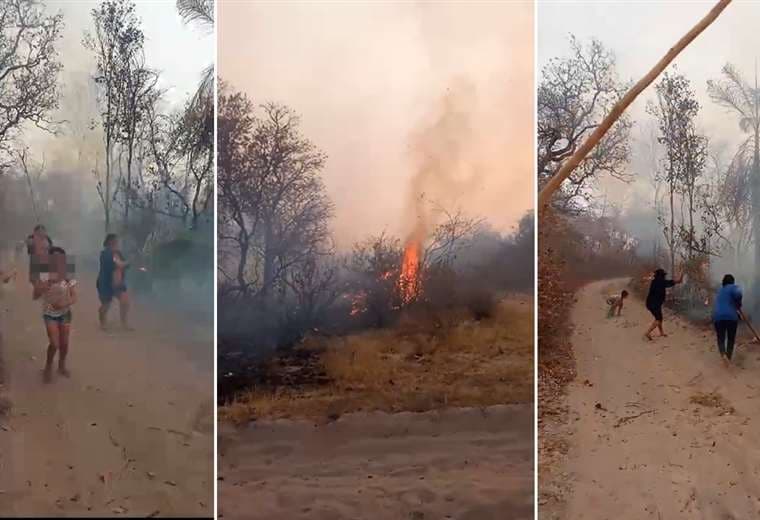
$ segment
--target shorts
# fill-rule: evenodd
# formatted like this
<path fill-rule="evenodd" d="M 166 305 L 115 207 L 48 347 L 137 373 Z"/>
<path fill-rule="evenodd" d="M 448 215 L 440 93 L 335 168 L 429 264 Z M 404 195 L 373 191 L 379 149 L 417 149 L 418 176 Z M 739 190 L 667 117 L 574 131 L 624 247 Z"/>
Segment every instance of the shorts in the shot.
<path fill-rule="evenodd" d="M 646 307 L 653 316 L 656 321 L 663 321 L 662 306 L 663 305 L 659 305 L 647 304 Z"/>
<path fill-rule="evenodd" d="M 43 314 L 43 318 L 45 322 L 57 322 L 61 324 L 70 324 L 72 320 L 72 313 L 73 312 L 69 311 L 64 314 L 60 316 L 50 316 L 46 314 Z"/>
<path fill-rule="evenodd" d="M 107 304 L 111 302 L 115 298 L 119 298 L 122 294 L 127 292 L 127 288 L 126 284 L 122 284 L 115 287 L 112 287 L 110 291 L 98 291 L 99 297 L 102 304 Z"/>

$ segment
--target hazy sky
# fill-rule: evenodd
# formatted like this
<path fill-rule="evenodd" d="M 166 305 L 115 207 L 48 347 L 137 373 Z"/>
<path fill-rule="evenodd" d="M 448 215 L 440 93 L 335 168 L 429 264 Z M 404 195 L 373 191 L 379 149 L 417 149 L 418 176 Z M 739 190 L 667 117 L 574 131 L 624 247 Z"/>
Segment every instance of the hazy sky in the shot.
<path fill-rule="evenodd" d="M 145 48 L 146 60 L 150 67 L 161 71 L 161 87 L 170 89 L 167 96 L 172 103 L 182 103 L 187 96 L 193 92 L 199 81 L 202 69 L 212 63 L 214 58 L 214 37 L 212 32 L 198 26 L 184 24 L 177 11 L 175 0 L 135 0 L 137 14 L 141 18 L 146 39 Z M 81 43 L 85 30 L 92 31 L 91 10 L 99 5 L 100 1 L 84 1 L 80 0 L 54 1 L 48 0 L 47 5 L 48 11 L 53 12 L 59 10 L 63 13 L 66 27 L 61 47 L 61 57 L 66 70 L 90 70 L 90 53 L 84 49 Z"/>
<path fill-rule="evenodd" d="M 71 1 L 49 1 L 45 3 L 47 13 L 62 12 L 64 19 L 63 37 L 58 43 L 59 57 L 64 67 L 59 77 L 61 97 L 59 113 L 54 115 L 54 119 L 70 122 L 61 126 L 59 136 L 28 127 L 22 138 L 30 148 L 32 162 L 40 162 L 44 158 L 48 171 L 63 171 L 76 176 L 87 190 L 96 189 L 91 171 L 81 171 L 71 168 L 76 162 L 77 146 L 72 145 L 70 138 L 74 133 L 71 128 L 99 120 L 93 94 L 86 87 L 95 71 L 93 54 L 82 46 L 84 32 L 93 30 L 91 12 L 101 2 Z M 166 90 L 164 110 L 179 109 L 198 86 L 203 69 L 214 61 L 214 34 L 205 28 L 184 24 L 177 11 L 175 0 L 135 0 L 136 8 L 146 38 L 145 53 L 147 65 L 160 72 L 159 87 Z M 102 146 L 100 138 L 93 132 L 90 146 L 98 149 Z M 97 201 L 97 197 L 93 196 L 86 200 Z"/>
<path fill-rule="evenodd" d="M 384 229 L 397 235 L 408 229 L 408 209 L 412 180 L 419 168 L 415 137 L 436 122 L 446 93 L 462 94 L 457 104 L 462 120 L 462 135 L 452 137 L 462 154 L 455 176 L 469 177 L 455 193 L 436 194 L 447 207 L 460 206 L 469 214 L 487 217 L 495 227 L 507 231 L 533 203 L 533 5 L 528 2 L 455 2 L 439 3 L 321 2 L 317 3 L 225 1 L 219 5 L 219 74 L 236 89 L 244 91 L 257 103 L 273 101 L 289 105 L 301 115 L 303 132 L 329 156 L 324 176 L 328 191 L 336 205 L 335 231 L 341 246 Z"/>
<path fill-rule="evenodd" d="M 620 77 L 625 80 L 638 80 L 666 53 L 669 48 L 709 11 L 715 2 L 660 1 L 614 2 L 559 2 L 541 1 L 538 6 L 538 64 L 540 68 L 550 57 L 566 55 L 569 47 L 567 37 L 570 32 L 584 42 L 594 36 L 615 53 Z M 734 143 L 742 139 L 736 117 L 714 104 L 706 95 L 706 81 L 720 77 L 722 67 L 728 62 L 737 66 L 749 79 L 754 76 L 755 62 L 760 56 L 760 34 L 757 30 L 757 21 L 760 17 L 760 2 L 733 2 L 716 21 L 676 58 L 677 69 L 689 79 L 703 108 L 698 121 L 702 131 L 715 143 L 721 142 Z M 652 117 L 645 114 L 646 101 L 654 98 L 654 90 L 651 85 L 629 109 L 636 125 L 632 133 L 636 137 Z M 628 187 L 619 183 L 609 183 L 611 191 L 618 199 Z M 633 186 L 638 191 L 646 190 L 646 182 Z M 638 170 L 639 178 L 650 173 Z"/>

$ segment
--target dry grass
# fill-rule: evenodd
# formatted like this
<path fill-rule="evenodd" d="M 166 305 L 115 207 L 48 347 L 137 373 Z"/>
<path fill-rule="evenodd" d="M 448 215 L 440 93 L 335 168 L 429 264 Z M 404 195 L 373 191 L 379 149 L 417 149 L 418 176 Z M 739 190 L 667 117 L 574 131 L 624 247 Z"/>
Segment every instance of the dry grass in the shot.
<path fill-rule="evenodd" d="M 380 410 L 389 412 L 408 411 L 424 411 L 451 406 L 485 406 L 497 404 L 532 402 L 533 396 L 533 303 L 511 299 L 501 302 L 492 318 L 476 321 L 463 319 L 461 313 L 449 312 L 444 316 L 409 315 L 394 328 L 368 331 L 340 338 L 307 341 L 302 348 L 319 350 L 322 367 L 330 383 L 301 388 L 252 389 L 219 410 L 219 418 L 240 424 L 258 418 L 308 417 L 332 420 L 347 412 Z"/>
<path fill-rule="evenodd" d="M 712 392 L 698 392 L 690 397 L 690 402 L 704 407 L 716 409 L 720 414 L 732 414 L 735 412 L 734 407 L 730 405 L 726 399 L 717 391 Z"/>

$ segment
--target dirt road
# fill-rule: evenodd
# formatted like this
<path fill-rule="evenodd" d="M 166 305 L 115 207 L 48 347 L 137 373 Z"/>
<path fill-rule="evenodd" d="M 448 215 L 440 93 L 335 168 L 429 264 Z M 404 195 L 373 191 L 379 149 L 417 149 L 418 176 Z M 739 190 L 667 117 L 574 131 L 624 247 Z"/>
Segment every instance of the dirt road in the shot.
<path fill-rule="evenodd" d="M 213 516 L 213 399 L 212 330 L 208 324 L 184 320 L 159 310 L 137 306 L 133 322 L 136 332 L 104 333 L 97 328 L 97 299 L 92 278 L 80 279 L 79 302 L 74 309 L 69 366 L 72 378 L 57 377 L 51 384 L 43 384 L 41 375 L 46 345 L 39 302 L 31 301 L 31 288 L 21 272 L 14 293 L 4 293 L 1 301 L 3 338 L 2 351 L 6 380 L 3 394 L 13 403 L 9 416 L 0 419 L 0 516 L 113 516 L 117 515 L 140 516 Z"/>
<path fill-rule="evenodd" d="M 604 295 L 620 290 L 626 283 L 625 279 L 591 284 L 580 291 L 572 314 L 575 327 L 573 342 L 579 375 L 568 391 L 569 420 L 566 426 L 551 433 L 559 445 L 566 440 L 569 450 L 559 467 L 545 469 L 553 474 L 543 494 L 539 510 L 541 519 L 731 519 L 758 518 L 760 512 L 760 345 L 739 342 L 737 365 L 732 372 L 722 366 L 711 331 L 681 321 L 665 310 L 665 330 L 670 336 L 647 343 L 641 336 L 652 318 L 636 297 L 626 304 L 622 317 L 607 319 Z"/>
<path fill-rule="evenodd" d="M 349 414 L 329 424 L 317 426 L 310 422 L 284 420 L 253 423 L 243 430 L 225 429 L 219 438 L 220 470 L 219 504 L 220 518 L 336 520 L 349 519 L 476 520 L 533 519 L 533 406 L 493 406 L 485 409 L 451 409 L 439 412 Z"/>

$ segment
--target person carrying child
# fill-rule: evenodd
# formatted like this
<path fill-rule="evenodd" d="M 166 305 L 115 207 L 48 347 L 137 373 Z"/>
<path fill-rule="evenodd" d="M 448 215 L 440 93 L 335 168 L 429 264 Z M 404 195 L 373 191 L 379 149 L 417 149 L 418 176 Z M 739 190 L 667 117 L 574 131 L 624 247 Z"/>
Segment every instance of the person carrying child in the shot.
<path fill-rule="evenodd" d="M 35 226 L 32 234 L 27 237 L 26 242 L 27 252 L 29 256 L 29 281 L 34 286 L 35 282 L 45 277 L 43 271 L 48 271 L 44 266 L 48 263 L 49 251 L 53 246 L 52 240 L 47 233 L 45 226 L 41 225 Z"/>
<path fill-rule="evenodd" d="M 111 233 L 106 236 L 103 244 L 104 248 L 100 256 L 100 267 L 96 285 L 101 305 L 98 313 L 101 330 L 107 330 L 107 318 L 111 303 L 115 298 L 119 301 L 121 325 L 124 330 L 132 330 L 128 323 L 130 301 L 126 283 L 126 271 L 129 266 L 124 257 L 119 246 L 119 240 L 116 234 Z"/>

